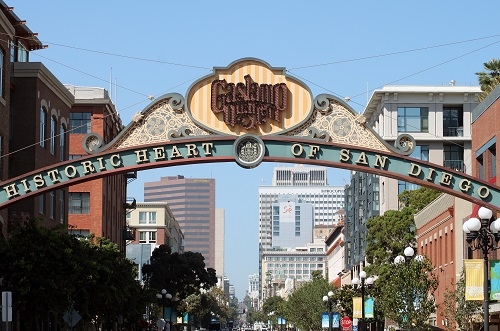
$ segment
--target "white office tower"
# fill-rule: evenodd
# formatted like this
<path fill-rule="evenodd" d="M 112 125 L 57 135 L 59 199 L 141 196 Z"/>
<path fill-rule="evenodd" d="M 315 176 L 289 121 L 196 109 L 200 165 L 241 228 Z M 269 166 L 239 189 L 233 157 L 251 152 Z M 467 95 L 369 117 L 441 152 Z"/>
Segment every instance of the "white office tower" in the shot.
<path fill-rule="evenodd" d="M 313 228 L 319 226 L 329 228 L 328 232 L 332 231 L 341 219 L 341 214 L 336 213 L 344 207 L 344 186 L 327 186 L 327 177 L 326 168 L 322 167 L 288 166 L 290 167 L 275 167 L 273 173 L 273 186 L 259 186 L 259 278 L 262 279 L 262 253 L 275 247 L 282 247 L 283 243 L 278 241 L 278 237 L 273 238 L 273 234 L 276 234 L 273 228 L 273 219 L 277 214 L 279 219 L 279 214 L 273 213 L 273 207 L 277 206 L 281 198 L 293 197 L 294 201 L 298 201 L 302 204 L 310 204 L 313 211 Z M 303 243 L 299 245 L 291 245 L 291 248 L 306 245 Z M 324 239 L 329 233 L 323 233 Z M 279 242 L 279 246 L 274 244 Z M 262 286 L 260 289 L 262 296 Z"/>

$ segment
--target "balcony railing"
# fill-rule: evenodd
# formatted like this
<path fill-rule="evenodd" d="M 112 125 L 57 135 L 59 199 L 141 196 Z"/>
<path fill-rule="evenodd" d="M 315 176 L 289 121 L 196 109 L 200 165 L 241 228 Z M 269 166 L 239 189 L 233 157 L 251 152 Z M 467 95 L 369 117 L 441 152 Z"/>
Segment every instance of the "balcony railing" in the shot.
<path fill-rule="evenodd" d="M 459 126 L 461 127 L 444 127 L 443 130 L 443 136 L 456 137 L 462 137 L 463 135 L 463 126 Z"/>
<path fill-rule="evenodd" d="M 466 167 L 464 162 L 462 161 L 464 160 L 445 160 L 443 166 L 444 164 L 444 167 L 450 168 L 460 172 L 466 172 Z"/>

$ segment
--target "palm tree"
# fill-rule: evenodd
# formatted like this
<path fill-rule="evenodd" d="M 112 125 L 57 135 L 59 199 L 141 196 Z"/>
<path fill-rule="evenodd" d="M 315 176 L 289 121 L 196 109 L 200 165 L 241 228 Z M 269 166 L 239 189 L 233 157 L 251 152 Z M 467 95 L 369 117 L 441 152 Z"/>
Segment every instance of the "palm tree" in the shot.
<path fill-rule="evenodd" d="M 479 83 L 483 92 L 480 96 L 480 100 L 483 100 L 500 82 L 500 59 L 491 59 L 491 60 L 483 64 L 484 68 L 487 72 L 483 71 L 474 73 L 478 76 Z"/>

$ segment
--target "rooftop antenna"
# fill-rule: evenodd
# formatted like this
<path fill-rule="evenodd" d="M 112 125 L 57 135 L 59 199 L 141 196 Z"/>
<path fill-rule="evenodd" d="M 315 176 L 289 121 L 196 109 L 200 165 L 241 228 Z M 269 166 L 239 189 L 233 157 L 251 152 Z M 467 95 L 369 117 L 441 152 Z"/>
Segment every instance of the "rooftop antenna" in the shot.
<path fill-rule="evenodd" d="M 112 86 L 113 88 L 112 83 L 112 67 L 110 67 L 110 89 L 109 87 L 110 100 L 112 100 Z"/>

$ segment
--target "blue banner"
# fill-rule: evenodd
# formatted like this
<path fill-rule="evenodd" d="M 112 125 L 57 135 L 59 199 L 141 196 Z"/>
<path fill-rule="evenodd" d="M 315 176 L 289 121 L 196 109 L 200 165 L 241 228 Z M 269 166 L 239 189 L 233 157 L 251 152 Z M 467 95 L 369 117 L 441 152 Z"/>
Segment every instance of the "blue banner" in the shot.
<path fill-rule="evenodd" d="M 336 312 L 332 313 L 332 327 L 335 328 L 339 328 L 340 326 L 340 314 Z"/>
<path fill-rule="evenodd" d="M 500 300 L 500 261 L 496 260 L 490 262 L 490 284 L 491 288 L 490 293 L 490 300 Z"/>
<path fill-rule="evenodd" d="M 329 313 L 325 312 L 323 312 L 321 317 L 322 325 L 321 323 L 322 327 L 323 328 L 329 328 Z"/>
<path fill-rule="evenodd" d="M 364 314 L 365 318 L 374 318 L 374 299 L 372 298 L 367 298 L 365 299 L 364 308 Z"/>

